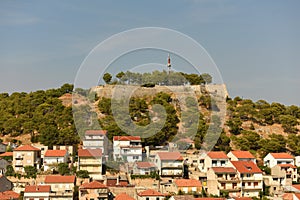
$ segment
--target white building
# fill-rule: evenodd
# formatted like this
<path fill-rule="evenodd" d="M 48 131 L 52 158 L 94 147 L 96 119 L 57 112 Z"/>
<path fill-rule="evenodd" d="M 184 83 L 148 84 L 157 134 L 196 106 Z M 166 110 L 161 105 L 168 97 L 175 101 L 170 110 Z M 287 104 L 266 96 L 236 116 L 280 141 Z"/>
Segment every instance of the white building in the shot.
<path fill-rule="evenodd" d="M 53 175 L 49 175 L 45 177 L 45 181 L 43 182 L 47 185 L 50 185 L 51 189 L 51 191 L 50 198 L 54 200 L 58 199 L 73 200 L 73 193 L 75 185 L 76 179 L 76 177 L 74 176 L 69 176 Z"/>
<path fill-rule="evenodd" d="M 161 176 L 170 177 L 175 177 L 173 176 L 182 177 L 183 173 L 183 158 L 179 152 L 158 152 L 156 155 L 155 160 L 155 164 L 157 167 L 159 171 Z"/>
<path fill-rule="evenodd" d="M 141 140 L 140 136 L 114 136 L 113 139 L 113 152 L 114 160 L 118 160 L 119 159 L 124 160 L 128 162 L 131 162 L 142 161 L 142 149 Z"/>
<path fill-rule="evenodd" d="M 201 172 L 207 172 L 208 169 L 212 167 L 224 167 L 228 166 L 229 160 L 229 158 L 224 152 L 220 151 L 213 151 L 208 153 L 207 154 L 207 155 L 203 157 L 200 158 L 199 161 L 198 167 Z"/>
<path fill-rule="evenodd" d="M 290 164 L 295 165 L 294 162 L 294 156 L 291 155 L 287 153 L 270 153 L 263 159 L 264 161 L 264 165 L 269 167 L 270 168 L 271 168 L 279 164 Z"/>
<path fill-rule="evenodd" d="M 107 150 L 108 140 L 106 134 L 107 136 L 107 131 L 105 130 L 87 130 L 85 133 L 83 141 L 83 149 L 102 149 L 102 153 L 103 155 L 107 155 L 108 154 Z"/>
<path fill-rule="evenodd" d="M 163 200 L 165 199 L 165 195 L 157 191 L 152 189 L 149 189 L 138 193 L 137 196 L 138 196 L 138 200 Z"/>
<path fill-rule="evenodd" d="M 68 158 L 68 154 L 67 150 L 47 150 L 44 156 L 44 171 L 50 170 L 56 168 L 59 163 L 67 163 Z"/>
<path fill-rule="evenodd" d="M 140 175 L 148 175 L 152 172 L 156 171 L 157 169 L 155 164 L 151 162 L 135 162 L 133 166 L 133 174 Z"/>
<path fill-rule="evenodd" d="M 237 176 L 240 181 L 240 182 L 237 186 L 241 188 L 241 197 L 259 197 L 260 192 L 263 190 L 263 177 L 262 172 L 254 162 L 250 161 L 233 161 L 229 162 L 233 165 L 231 166 L 237 170 Z"/>
<path fill-rule="evenodd" d="M 85 170 L 89 172 L 89 176 L 95 180 L 102 180 L 102 150 L 100 149 L 79 149 L 78 152 L 78 170 Z"/>
<path fill-rule="evenodd" d="M 230 151 L 227 155 L 231 161 L 254 161 L 252 162 L 256 163 L 256 160 L 254 156 L 248 151 Z"/>
<path fill-rule="evenodd" d="M 38 200 L 42 199 L 45 200 L 49 200 L 50 198 L 51 187 L 48 185 L 33 185 L 31 186 L 25 186 L 24 195 L 24 200 L 33 200 L 37 199 Z"/>

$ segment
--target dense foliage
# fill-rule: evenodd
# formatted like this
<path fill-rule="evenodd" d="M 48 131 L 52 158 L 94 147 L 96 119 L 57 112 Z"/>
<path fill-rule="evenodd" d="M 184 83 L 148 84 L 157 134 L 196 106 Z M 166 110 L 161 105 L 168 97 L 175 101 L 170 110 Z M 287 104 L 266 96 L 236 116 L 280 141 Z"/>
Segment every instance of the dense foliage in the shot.
<path fill-rule="evenodd" d="M 46 145 L 51 146 L 55 144 L 66 145 L 71 144 L 75 144 L 79 142 L 76 130 L 74 126 L 72 114 L 72 108 L 63 106 L 62 102 L 57 98 L 64 94 L 72 92 L 74 86 L 67 84 L 58 89 L 51 89 L 44 91 L 40 90 L 35 92 L 25 93 L 14 93 L 10 95 L 6 93 L 0 94 L 0 134 L 4 135 L 9 134 L 13 137 L 18 136 L 24 133 L 30 133 L 32 142 L 40 142 Z"/>

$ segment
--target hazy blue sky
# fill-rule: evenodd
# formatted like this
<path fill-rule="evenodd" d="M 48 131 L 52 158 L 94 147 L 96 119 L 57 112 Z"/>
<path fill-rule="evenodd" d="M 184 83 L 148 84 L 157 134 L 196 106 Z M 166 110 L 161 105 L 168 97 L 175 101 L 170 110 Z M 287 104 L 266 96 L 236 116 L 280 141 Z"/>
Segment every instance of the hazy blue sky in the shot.
<path fill-rule="evenodd" d="M 248 0 L 201 0 L 127 1 L 19 1 L 1 0 L 0 6 L 0 92 L 29 91 L 58 87 L 67 82 L 73 83 L 79 66 L 90 51 L 99 43 L 114 34 L 133 28 L 149 26 L 165 27 L 179 31 L 195 39 L 207 50 L 217 64 L 231 96 L 239 96 L 255 100 L 262 99 L 284 103 L 300 105 L 300 38 L 300 0 L 282 0 Z"/>

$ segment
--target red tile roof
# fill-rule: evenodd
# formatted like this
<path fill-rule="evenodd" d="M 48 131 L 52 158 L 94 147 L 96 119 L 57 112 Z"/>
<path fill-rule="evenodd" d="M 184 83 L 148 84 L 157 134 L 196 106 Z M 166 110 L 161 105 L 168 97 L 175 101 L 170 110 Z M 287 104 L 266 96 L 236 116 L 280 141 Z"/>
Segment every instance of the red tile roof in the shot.
<path fill-rule="evenodd" d="M 284 200 L 293 200 L 294 198 L 294 193 L 284 193 L 282 197 L 283 199 Z"/>
<path fill-rule="evenodd" d="M 28 193 L 26 192 L 31 193 L 35 193 L 42 192 L 40 193 L 50 192 L 51 188 L 50 185 L 33 185 L 31 186 L 25 186 L 25 191 L 23 192 Z"/>
<path fill-rule="evenodd" d="M 224 152 L 220 151 L 212 151 L 210 152 L 206 155 L 213 159 L 228 159 L 228 157 Z"/>
<path fill-rule="evenodd" d="M 176 160 L 183 161 L 183 158 L 179 152 L 158 152 L 157 154 L 160 158 L 162 160 Z"/>
<path fill-rule="evenodd" d="M 290 164 L 279 164 L 277 165 L 283 168 L 298 168 L 294 165 Z"/>
<path fill-rule="evenodd" d="M 16 151 L 39 151 L 41 150 L 37 148 L 30 145 L 22 145 L 24 146 L 20 146 L 13 150 Z"/>
<path fill-rule="evenodd" d="M 80 187 L 80 189 L 96 189 L 107 188 L 107 186 L 97 181 L 92 181 L 94 182 L 87 183 L 83 183 Z"/>
<path fill-rule="evenodd" d="M 202 185 L 200 181 L 199 180 L 191 179 L 177 179 L 173 182 L 175 183 L 177 187 L 202 187 Z"/>
<path fill-rule="evenodd" d="M 0 154 L 0 157 L 4 157 L 13 156 L 13 152 L 7 152 Z"/>
<path fill-rule="evenodd" d="M 146 190 L 142 192 L 138 193 L 138 196 L 142 197 L 143 196 L 165 196 L 165 195 L 157 191 L 152 189 L 147 189 L 149 190 Z"/>
<path fill-rule="evenodd" d="M 272 158 L 279 159 L 294 159 L 294 156 L 291 155 L 287 153 L 269 153 L 274 157 Z"/>
<path fill-rule="evenodd" d="M 87 130 L 85 133 L 85 135 L 106 135 L 107 133 L 107 131 L 105 130 Z"/>
<path fill-rule="evenodd" d="M 5 192 L 0 192 L 0 200 L 8 200 L 15 199 L 19 199 L 20 196 L 21 195 L 13 191 L 3 191 Z"/>
<path fill-rule="evenodd" d="M 79 149 L 78 152 L 78 156 L 81 157 L 101 157 L 102 155 L 102 149 Z"/>
<path fill-rule="evenodd" d="M 49 175 L 45 177 L 45 181 L 43 182 L 48 183 L 74 183 L 75 181 L 75 176 L 69 176 L 53 175 Z"/>
<path fill-rule="evenodd" d="M 47 157 L 63 157 L 67 154 L 67 150 L 47 150 L 44 156 Z"/>
<path fill-rule="evenodd" d="M 262 172 L 258 167 L 253 161 L 231 161 L 231 162 L 236 169 L 239 173 L 262 173 Z"/>
<path fill-rule="evenodd" d="M 131 197 L 127 194 L 126 193 L 122 193 L 118 195 L 115 197 L 115 200 L 135 200 L 135 199 Z"/>
<path fill-rule="evenodd" d="M 230 167 L 212 167 L 212 170 L 216 173 L 236 173 L 236 170 L 234 168 Z"/>
<path fill-rule="evenodd" d="M 136 162 L 137 169 L 138 168 L 153 168 L 157 166 L 153 163 L 149 162 Z"/>
<path fill-rule="evenodd" d="M 141 137 L 139 136 L 114 136 L 113 139 L 113 141 L 141 141 Z"/>
<path fill-rule="evenodd" d="M 244 158 L 250 159 L 254 159 L 255 157 L 248 151 L 231 151 L 231 152 L 235 157 L 243 159 Z"/>
<path fill-rule="evenodd" d="M 300 184 L 294 184 L 291 186 L 298 190 L 300 190 Z"/>

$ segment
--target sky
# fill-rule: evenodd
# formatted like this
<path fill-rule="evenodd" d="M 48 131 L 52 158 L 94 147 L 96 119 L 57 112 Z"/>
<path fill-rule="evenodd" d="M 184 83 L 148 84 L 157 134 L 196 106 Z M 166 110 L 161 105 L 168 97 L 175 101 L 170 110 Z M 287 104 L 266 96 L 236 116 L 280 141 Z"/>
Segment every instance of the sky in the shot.
<path fill-rule="evenodd" d="M 216 64 L 231 97 L 238 96 L 255 100 L 263 99 L 272 102 L 278 102 L 288 105 L 300 105 L 300 55 L 300 11 L 300 1 L 296 0 L 242 0 L 164 0 L 140 1 L 136 0 L 128 1 L 79 1 L 75 0 L 31 1 L 1 0 L 0 5 L 0 92 L 28 92 L 42 89 L 57 88 L 66 83 L 74 83 L 78 70 L 85 59 L 97 45 L 113 35 L 133 28 L 150 27 L 161 27 L 178 31 L 194 39 L 206 50 Z"/>

